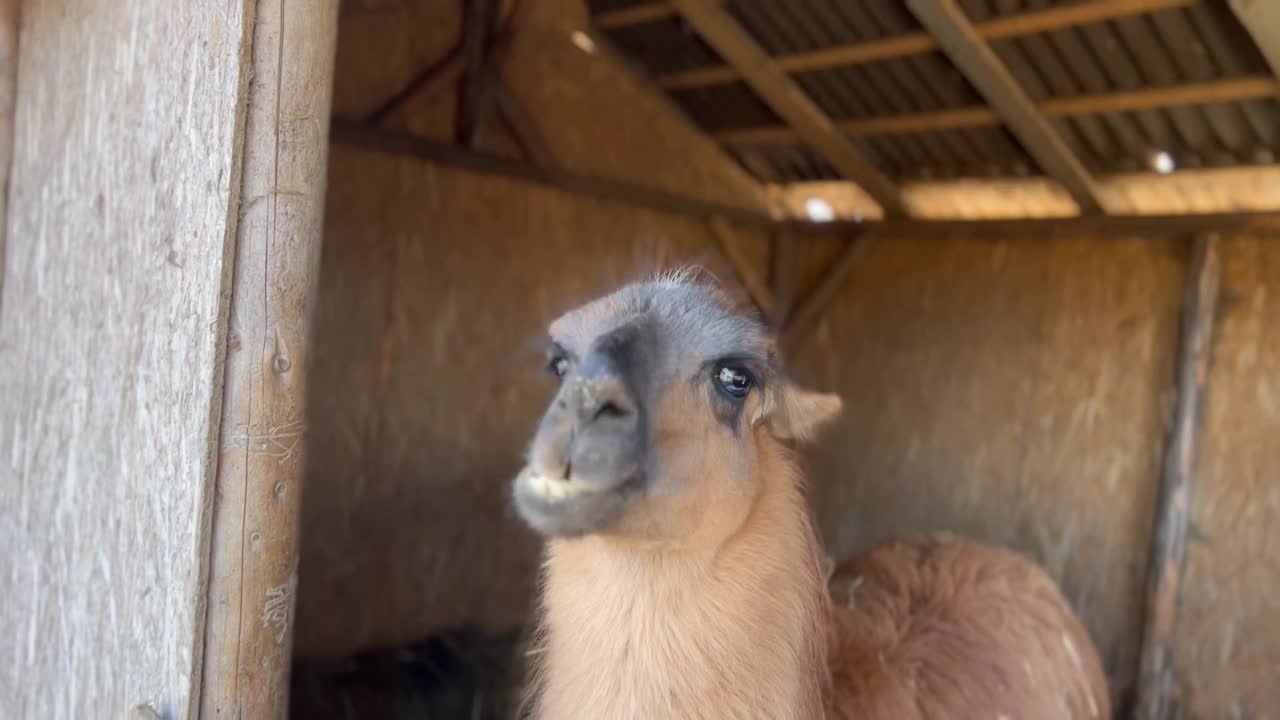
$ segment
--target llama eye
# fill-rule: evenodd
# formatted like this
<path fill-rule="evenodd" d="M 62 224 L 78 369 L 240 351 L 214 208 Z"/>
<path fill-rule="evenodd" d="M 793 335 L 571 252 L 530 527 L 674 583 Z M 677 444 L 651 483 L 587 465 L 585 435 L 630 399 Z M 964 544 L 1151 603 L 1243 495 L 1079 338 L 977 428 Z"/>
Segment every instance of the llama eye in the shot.
<path fill-rule="evenodd" d="M 558 378 L 564 378 L 569 369 L 569 362 L 567 358 L 563 356 L 558 356 L 551 359 L 547 367 L 548 371 Z"/>
<path fill-rule="evenodd" d="M 715 369 L 713 378 L 715 383 L 720 390 L 732 398 L 740 400 L 746 397 L 753 383 L 751 375 L 743 368 L 731 365 L 720 365 Z"/>

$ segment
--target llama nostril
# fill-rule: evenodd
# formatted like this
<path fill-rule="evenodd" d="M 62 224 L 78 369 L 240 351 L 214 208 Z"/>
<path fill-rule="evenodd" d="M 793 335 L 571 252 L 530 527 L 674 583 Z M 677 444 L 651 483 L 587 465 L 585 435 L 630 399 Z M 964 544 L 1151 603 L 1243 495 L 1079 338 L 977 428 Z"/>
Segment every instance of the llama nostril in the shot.
<path fill-rule="evenodd" d="M 624 418 L 630 415 L 630 411 L 611 401 L 606 401 L 600 405 L 592 418 L 593 421 L 610 418 Z"/>

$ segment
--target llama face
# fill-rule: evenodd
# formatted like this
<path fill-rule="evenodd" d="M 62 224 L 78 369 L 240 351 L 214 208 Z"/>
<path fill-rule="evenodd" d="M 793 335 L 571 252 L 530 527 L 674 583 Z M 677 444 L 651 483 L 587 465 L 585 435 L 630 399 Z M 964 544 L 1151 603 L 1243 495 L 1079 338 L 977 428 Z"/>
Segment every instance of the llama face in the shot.
<path fill-rule="evenodd" d="M 735 311 L 720 292 L 678 277 L 631 285 L 562 316 L 550 328 L 548 367 L 561 384 L 540 424 L 514 488 L 516 507 L 526 522 L 545 535 L 570 537 L 594 533 L 612 533 L 658 540 L 679 540 L 705 525 L 711 508 L 751 498 L 762 433 L 790 437 L 795 424 L 782 411 L 796 407 L 796 397 L 816 397 L 792 387 L 777 372 L 773 341 L 759 323 Z"/>

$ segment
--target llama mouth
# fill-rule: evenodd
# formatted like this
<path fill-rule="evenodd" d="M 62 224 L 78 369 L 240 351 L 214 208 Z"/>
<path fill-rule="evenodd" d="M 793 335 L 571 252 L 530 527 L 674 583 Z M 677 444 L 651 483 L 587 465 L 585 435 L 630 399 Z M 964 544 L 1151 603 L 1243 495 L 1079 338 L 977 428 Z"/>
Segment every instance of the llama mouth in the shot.
<path fill-rule="evenodd" d="M 524 481 L 525 486 L 535 495 L 547 502 L 555 502 L 583 495 L 590 495 L 608 491 L 610 488 L 601 487 L 554 477 L 538 473 L 530 473 Z"/>
<path fill-rule="evenodd" d="M 622 513 L 629 499 L 640 486 L 638 475 L 627 475 L 623 481 L 595 482 L 581 478 L 565 479 L 527 470 L 516 479 L 514 490 L 515 507 L 522 519 L 532 527 L 545 535 L 556 537 L 571 537 L 593 533 L 605 528 Z"/>

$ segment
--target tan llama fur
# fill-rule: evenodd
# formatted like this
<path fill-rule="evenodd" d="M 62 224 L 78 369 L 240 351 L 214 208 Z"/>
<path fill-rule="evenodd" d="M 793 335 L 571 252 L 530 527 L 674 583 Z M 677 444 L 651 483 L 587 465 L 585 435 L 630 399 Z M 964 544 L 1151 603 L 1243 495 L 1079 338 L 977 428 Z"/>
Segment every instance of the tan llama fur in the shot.
<path fill-rule="evenodd" d="M 778 369 L 773 341 L 760 324 L 735 312 L 719 292 L 678 276 L 632 286 L 566 315 L 552 325 L 553 367 L 563 382 L 530 448 L 530 463 L 515 482 L 516 506 L 526 521 L 547 536 L 540 629 L 532 648 L 529 711 L 538 720 L 726 719 L 1108 718 L 1107 690 L 1095 648 L 1046 573 L 1020 555 L 963 541 L 910 539 L 882 546 L 836 571 L 829 589 L 800 474 L 786 444 L 807 436 L 839 412 L 839 398 L 807 392 L 791 384 Z"/>

